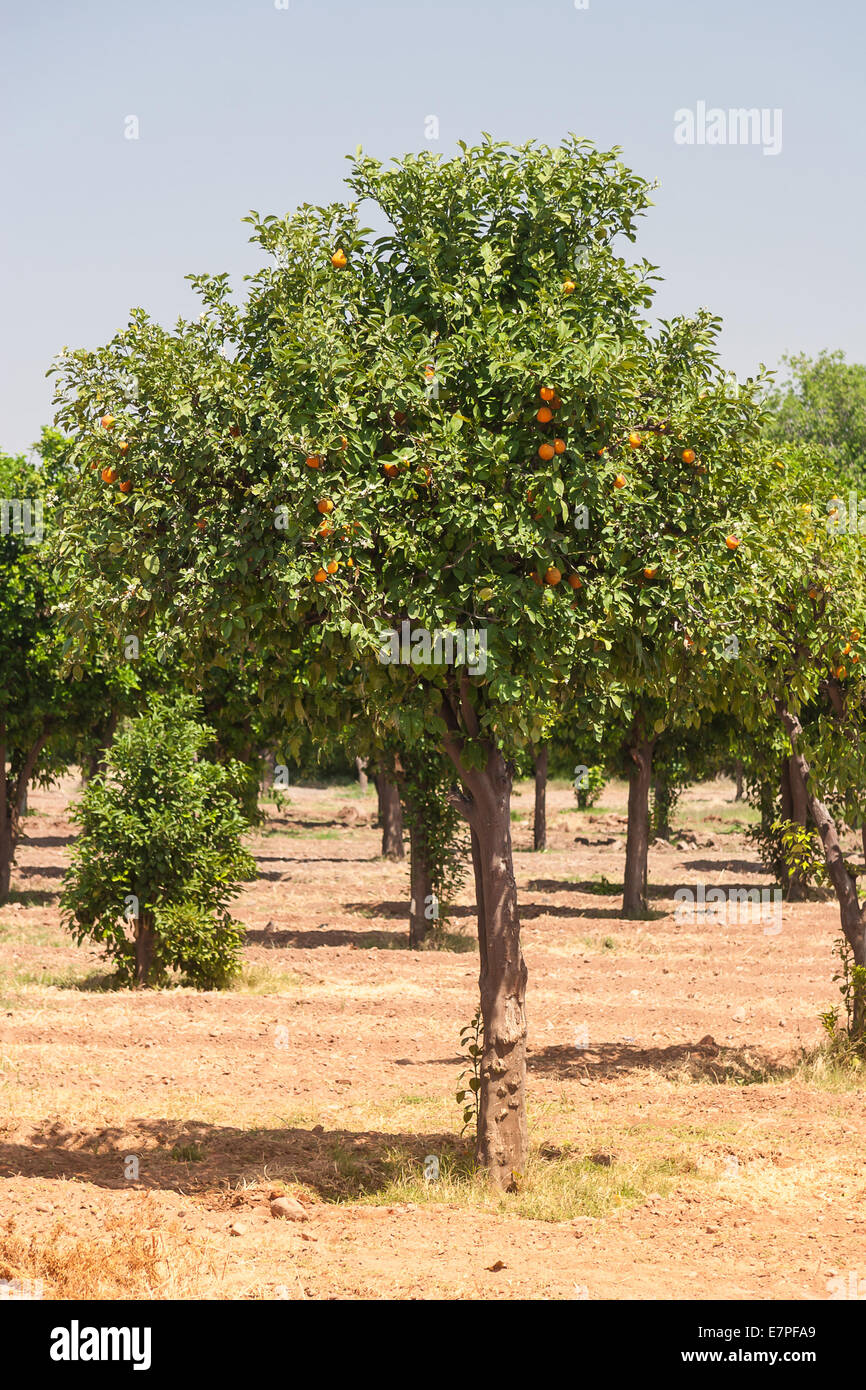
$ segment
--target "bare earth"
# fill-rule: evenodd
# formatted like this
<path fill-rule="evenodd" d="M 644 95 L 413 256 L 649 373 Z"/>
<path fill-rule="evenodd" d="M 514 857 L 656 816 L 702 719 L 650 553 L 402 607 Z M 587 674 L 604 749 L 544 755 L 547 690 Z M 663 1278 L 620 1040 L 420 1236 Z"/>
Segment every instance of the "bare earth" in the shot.
<path fill-rule="evenodd" d="M 465 890 L 446 950 L 409 952 L 406 935 L 407 865 L 381 861 L 374 799 L 353 787 L 296 790 L 251 842 L 261 873 L 236 904 L 248 932 L 243 982 L 229 993 L 100 991 L 105 966 L 96 951 L 77 949 L 60 927 L 58 896 L 71 833 L 66 808 L 78 785 L 71 777 L 58 789 L 33 795 L 10 903 L 0 913 L 0 1278 L 42 1278 L 45 1296 L 264 1298 L 824 1298 L 853 1270 L 866 1280 L 866 1118 L 863 1089 L 807 1076 L 795 1059 L 820 1040 L 819 1012 L 837 1000 L 832 949 L 839 921 L 832 901 L 785 905 L 779 934 L 757 925 L 681 924 L 674 920 L 674 890 L 698 882 L 725 887 L 769 883 L 743 833 L 749 813 L 723 781 L 686 793 L 675 818 L 699 843 L 651 849 L 652 914 L 644 923 L 621 920 L 618 899 L 600 880 L 622 883 L 625 788 L 611 785 L 592 815 L 577 812 L 571 787 L 557 783 L 548 794 L 550 850 L 531 852 L 531 788 L 516 789 L 515 856 L 529 978 L 529 1110 L 534 1158 L 525 1191 L 497 1199 L 421 1178 L 425 1158 L 460 1156 L 459 1035 L 478 999 L 471 896 Z M 300 1199 L 305 1220 L 273 1219 L 268 1200 L 283 1191 Z M 558 1206 L 556 1174 L 580 1172 Z"/>

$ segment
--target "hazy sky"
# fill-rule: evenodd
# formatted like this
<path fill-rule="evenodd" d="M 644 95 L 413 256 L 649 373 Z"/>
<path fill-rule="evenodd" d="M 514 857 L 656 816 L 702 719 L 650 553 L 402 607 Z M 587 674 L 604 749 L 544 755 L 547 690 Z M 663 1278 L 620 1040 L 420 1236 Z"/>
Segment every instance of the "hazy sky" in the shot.
<path fill-rule="evenodd" d="M 742 376 L 790 351 L 842 347 L 853 360 L 864 361 L 864 74 L 866 4 L 855 0 L 592 0 L 582 9 L 572 0 L 476 0 L 463 4 L 426 0 L 90 0 L 2 0 L 2 224 L 0 449 L 26 449 L 51 415 L 51 385 L 43 373 L 61 346 L 92 346 L 111 337 L 137 304 L 167 324 L 193 308 L 186 272 L 228 270 L 235 279 L 257 264 L 242 217 L 251 208 L 283 214 L 301 201 L 324 202 L 340 197 L 345 158 L 358 144 L 383 159 L 425 147 L 449 154 L 458 139 L 475 141 L 483 129 L 499 139 L 557 141 L 568 131 L 623 150 L 625 162 L 660 185 L 635 249 L 664 273 L 657 306 L 666 315 L 706 305 L 724 318 L 724 363 Z M 676 143 L 675 112 L 700 108 L 759 108 L 768 122 L 763 143 Z M 425 121 L 438 118 L 439 140 L 425 138 Z"/>

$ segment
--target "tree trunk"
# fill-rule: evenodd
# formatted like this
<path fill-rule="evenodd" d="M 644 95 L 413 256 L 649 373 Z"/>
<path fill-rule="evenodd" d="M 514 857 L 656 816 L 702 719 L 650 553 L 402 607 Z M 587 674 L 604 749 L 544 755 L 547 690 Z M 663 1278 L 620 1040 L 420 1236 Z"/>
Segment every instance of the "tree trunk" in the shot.
<path fill-rule="evenodd" d="M 546 849 L 546 793 L 548 766 L 548 747 L 544 744 L 537 752 L 534 763 L 535 793 L 534 818 L 534 851 L 542 851 Z"/>
<path fill-rule="evenodd" d="M 480 962 L 480 1000 L 483 1031 L 476 1158 L 488 1170 L 493 1185 L 506 1190 L 514 1187 L 525 1168 L 528 1152 L 528 1138 L 525 1103 L 526 1063 L 526 1027 L 525 1000 L 527 972 L 520 945 L 520 928 L 512 856 L 510 805 L 512 775 L 499 750 L 488 744 L 486 766 L 480 770 L 464 766 L 458 741 L 449 738 L 445 747 L 457 769 L 465 794 L 455 802 L 469 822 L 475 880 Z"/>
<path fill-rule="evenodd" d="M 672 798 L 669 785 L 663 777 L 656 777 L 652 784 L 653 792 L 653 830 L 655 838 L 669 839 L 671 834 L 670 818 Z"/>
<path fill-rule="evenodd" d="M 642 739 L 629 750 L 633 765 L 629 776 L 628 821 L 623 903 L 623 916 L 634 918 L 644 916 L 647 911 L 647 869 L 649 838 L 649 794 L 652 777 L 652 759 L 655 740 Z"/>
<path fill-rule="evenodd" d="M 136 922 L 135 941 L 135 983 L 138 988 L 146 987 L 148 983 L 153 961 L 153 953 L 155 941 L 155 932 L 152 915 L 143 911 Z"/>
<path fill-rule="evenodd" d="M 359 786 L 362 793 L 366 792 L 368 783 L 368 779 L 366 771 L 367 761 L 359 757 L 355 757 L 355 762 L 357 773 Z"/>
<path fill-rule="evenodd" d="M 735 802 L 743 800 L 744 794 L 744 772 L 742 760 L 736 760 L 735 765 Z"/>
<path fill-rule="evenodd" d="M 780 783 L 781 817 L 783 821 L 795 821 L 805 826 L 806 822 L 806 808 L 805 795 L 791 756 L 782 759 Z M 782 854 L 780 841 L 779 853 L 782 864 L 781 874 L 785 893 L 785 900 L 791 902 L 803 901 L 806 896 L 806 885 L 800 872 L 789 870 Z"/>
<path fill-rule="evenodd" d="M 806 805 L 821 839 L 829 876 L 834 888 L 839 905 L 842 930 L 851 948 L 855 965 L 866 965 L 866 910 L 861 910 L 855 881 L 847 871 L 836 825 L 828 809 L 812 791 L 809 779 L 810 769 L 806 758 L 797 748 L 802 729 L 799 719 L 789 711 L 783 701 L 777 700 L 776 707 L 791 742 L 792 754 L 788 766 L 792 782 L 798 782 L 798 793 L 804 796 Z M 853 1028 L 855 1038 L 860 1039 L 866 1035 L 866 1000 L 855 994 Z"/>
<path fill-rule="evenodd" d="M 390 781 L 380 773 L 375 778 L 378 796 L 379 824 L 382 830 L 382 857 L 393 860 L 402 860 L 404 856 L 403 831 L 403 815 L 399 790 L 396 784 Z"/>
<path fill-rule="evenodd" d="M 0 903 L 7 901 L 11 886 L 11 876 L 14 853 L 14 845 L 8 819 L 4 813 L 0 825 Z"/>
<path fill-rule="evenodd" d="M 413 815 L 410 820 L 410 907 L 409 940 L 410 947 L 416 949 L 422 946 L 431 929 L 433 921 L 432 910 L 435 905 L 432 885 L 425 827 L 419 817 Z"/>

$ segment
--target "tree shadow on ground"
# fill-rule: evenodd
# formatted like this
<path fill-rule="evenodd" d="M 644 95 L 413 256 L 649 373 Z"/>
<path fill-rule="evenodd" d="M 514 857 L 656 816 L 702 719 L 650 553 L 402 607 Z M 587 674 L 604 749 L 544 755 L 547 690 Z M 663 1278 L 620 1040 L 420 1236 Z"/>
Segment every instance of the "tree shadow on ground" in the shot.
<path fill-rule="evenodd" d="M 76 837 L 71 832 L 66 835 L 49 835 L 43 836 L 22 834 L 19 844 L 47 848 L 67 847 Z"/>
<path fill-rule="evenodd" d="M 216 1209 L 230 1208 L 248 1184 L 281 1182 L 303 1184 L 326 1201 L 352 1200 L 381 1191 L 410 1167 L 420 1176 L 428 1154 L 471 1170 L 471 1142 L 448 1132 L 417 1133 L 311 1129 L 291 1126 L 281 1129 L 240 1129 L 192 1120 L 163 1119 L 130 1119 L 123 1127 L 67 1128 L 60 1122 L 45 1121 L 29 1143 L 0 1142 L 0 1175 L 53 1179 L 61 1183 L 75 1178 L 111 1190 L 159 1190 L 202 1195 L 206 1206 Z M 131 1156 L 138 1160 L 138 1180 L 125 1178 Z M 198 1161 L 189 1161 L 189 1154 L 202 1155 Z"/>
<path fill-rule="evenodd" d="M 324 926 L 310 930 L 300 930 L 284 929 L 267 932 L 263 930 L 247 929 L 245 935 L 245 944 L 262 946 L 266 948 L 302 948 L 341 947 L 350 946 L 359 949 L 409 949 L 407 929 L 400 933 L 383 931 L 360 932 L 347 929 L 332 929 Z"/>
<path fill-rule="evenodd" d="M 671 1079 L 692 1082 L 745 1085 L 784 1080 L 793 1075 L 798 1064 L 790 1061 L 782 1062 L 769 1051 L 748 1046 L 724 1047 L 709 1039 L 690 1043 L 646 1048 L 627 1041 L 584 1046 L 554 1045 L 529 1052 L 527 1063 L 529 1072 L 565 1080 L 620 1078 L 624 1072 L 652 1071 Z"/>
<path fill-rule="evenodd" d="M 0 909 L 16 902 L 27 907 L 34 906 L 45 906 L 56 903 L 60 897 L 59 891 L 32 889 L 23 888 L 10 890 L 4 903 L 0 904 Z M 16 870 L 16 878 L 20 876 Z"/>

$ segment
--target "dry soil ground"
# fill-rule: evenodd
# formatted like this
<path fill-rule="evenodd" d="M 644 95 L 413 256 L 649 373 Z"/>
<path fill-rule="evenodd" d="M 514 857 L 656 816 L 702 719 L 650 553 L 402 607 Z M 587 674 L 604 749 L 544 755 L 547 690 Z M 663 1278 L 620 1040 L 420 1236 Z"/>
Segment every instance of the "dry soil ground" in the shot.
<path fill-rule="evenodd" d="M 0 1278 L 39 1279 L 50 1296 L 269 1298 L 825 1298 L 853 1276 L 866 1282 L 866 1116 L 863 1087 L 796 1062 L 820 1037 L 819 1011 L 835 1000 L 833 947 L 839 920 L 830 901 L 784 906 L 781 928 L 675 920 L 673 894 L 679 886 L 767 884 L 744 833 L 749 814 L 723 781 L 687 793 L 675 818 L 697 841 L 651 849 L 652 915 L 643 923 L 621 920 L 617 895 L 624 853 L 624 788 L 611 785 L 592 814 L 578 813 L 570 786 L 549 791 L 550 850 L 531 852 L 531 788 L 520 786 L 514 798 L 516 864 L 529 975 L 529 1102 L 533 1157 L 522 1192 L 495 1199 L 470 1180 L 455 1091 L 462 1064 L 457 1039 L 478 998 L 470 896 L 465 890 L 445 949 L 411 953 L 404 928 L 409 866 L 379 859 L 374 797 L 351 787 L 295 789 L 252 840 L 260 875 L 240 897 L 236 911 L 248 930 L 240 987 L 223 994 L 108 991 L 99 954 L 75 947 L 60 925 L 58 895 L 70 838 L 71 781 L 33 797 L 10 903 L 0 913 Z M 305 1220 L 273 1219 L 268 1198 L 284 1191 L 300 1199 Z M 428 1155 L 440 1163 L 439 1180 L 423 1180 Z"/>

